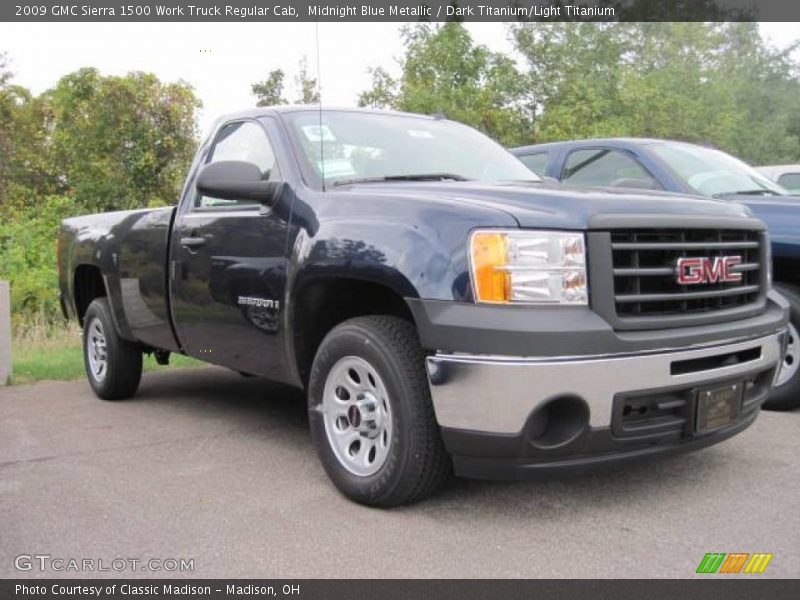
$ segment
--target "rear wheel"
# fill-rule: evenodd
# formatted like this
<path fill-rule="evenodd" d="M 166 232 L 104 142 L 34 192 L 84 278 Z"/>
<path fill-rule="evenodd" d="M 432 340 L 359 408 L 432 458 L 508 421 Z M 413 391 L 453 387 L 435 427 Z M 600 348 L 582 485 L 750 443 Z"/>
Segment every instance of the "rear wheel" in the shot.
<path fill-rule="evenodd" d="M 107 298 L 96 298 L 89 306 L 84 317 L 83 346 L 85 368 L 90 385 L 97 396 L 106 400 L 115 400 L 127 398 L 135 394 L 141 378 L 142 368 L 142 353 L 136 345 L 120 337 L 117 333 L 112 320 Z"/>
<path fill-rule="evenodd" d="M 764 404 L 764 408 L 772 410 L 790 410 L 800 406 L 800 338 L 797 334 L 800 330 L 800 292 L 798 288 L 781 283 L 775 285 L 776 290 L 780 292 L 790 303 L 790 313 L 789 336 L 787 351 L 776 380 L 776 386 L 768 399 Z"/>
<path fill-rule="evenodd" d="M 449 457 L 444 448 L 433 410 L 424 365 L 425 358 L 412 324 L 392 316 L 369 316 L 352 319 L 334 328 L 323 341 L 314 360 L 309 386 L 309 410 L 312 439 L 328 476 L 342 493 L 351 499 L 364 504 L 386 507 L 416 502 L 433 493 L 447 478 L 451 469 Z"/>

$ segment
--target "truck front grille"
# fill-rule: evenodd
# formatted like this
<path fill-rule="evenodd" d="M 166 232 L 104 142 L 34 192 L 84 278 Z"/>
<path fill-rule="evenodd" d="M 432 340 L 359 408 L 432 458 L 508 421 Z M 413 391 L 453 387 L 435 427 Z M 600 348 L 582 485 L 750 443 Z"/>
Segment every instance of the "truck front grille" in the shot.
<path fill-rule="evenodd" d="M 764 258 L 762 251 L 762 234 L 757 231 L 741 229 L 664 230 L 611 231 L 614 305 L 619 319 L 631 318 L 706 313 L 746 306 L 758 302 L 761 296 L 763 281 L 762 265 Z M 717 258 L 738 256 L 742 263 L 731 268 L 732 272 L 741 273 L 741 280 L 736 282 L 712 281 L 682 286 L 678 281 L 677 262 L 682 257 Z"/>

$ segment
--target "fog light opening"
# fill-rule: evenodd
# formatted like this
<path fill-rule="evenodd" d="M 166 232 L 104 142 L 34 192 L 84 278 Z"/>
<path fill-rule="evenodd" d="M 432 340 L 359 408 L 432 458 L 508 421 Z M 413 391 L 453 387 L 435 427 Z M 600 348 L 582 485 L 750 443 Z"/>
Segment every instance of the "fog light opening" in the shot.
<path fill-rule="evenodd" d="M 549 400 L 535 410 L 531 417 L 530 443 L 537 448 L 549 449 L 567 445 L 572 442 L 588 428 L 589 418 L 589 409 L 586 403 L 581 398 L 574 396 L 562 396 Z"/>

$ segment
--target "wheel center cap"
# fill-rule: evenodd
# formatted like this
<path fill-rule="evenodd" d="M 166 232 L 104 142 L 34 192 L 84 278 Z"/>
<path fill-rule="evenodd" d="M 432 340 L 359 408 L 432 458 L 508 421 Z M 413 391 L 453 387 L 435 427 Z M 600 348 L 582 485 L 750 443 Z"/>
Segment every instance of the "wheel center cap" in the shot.
<path fill-rule="evenodd" d="M 364 394 L 354 403 L 347 410 L 347 418 L 351 427 L 368 437 L 375 437 L 380 433 L 383 427 L 383 416 L 379 410 L 377 399 L 369 392 Z"/>

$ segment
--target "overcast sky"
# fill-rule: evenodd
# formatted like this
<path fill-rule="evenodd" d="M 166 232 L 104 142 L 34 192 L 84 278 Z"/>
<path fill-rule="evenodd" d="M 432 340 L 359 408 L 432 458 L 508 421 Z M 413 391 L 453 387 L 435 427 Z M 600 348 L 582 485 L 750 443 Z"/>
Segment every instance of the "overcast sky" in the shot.
<path fill-rule="evenodd" d="M 300 59 L 307 55 L 311 75 L 317 73 L 315 23 L 153 23 L 0 23 L 0 52 L 7 51 L 16 82 L 38 93 L 52 86 L 63 75 L 84 66 L 95 66 L 104 74 L 123 74 L 132 70 L 150 71 L 165 81 L 183 79 L 194 87 L 204 105 L 198 117 L 203 133 L 218 115 L 255 105 L 249 88 L 253 82 L 264 78 L 270 69 L 283 68 L 290 81 Z M 396 72 L 396 59 L 403 53 L 399 33 L 400 23 L 321 23 L 319 27 L 320 65 L 324 104 L 346 106 L 355 105 L 358 93 L 369 86 L 368 68 L 378 64 Z M 476 41 L 498 51 L 512 52 L 505 25 L 498 23 L 472 23 L 467 25 Z M 797 23 L 763 23 L 761 33 L 773 44 L 782 48 L 800 36 Z"/>

